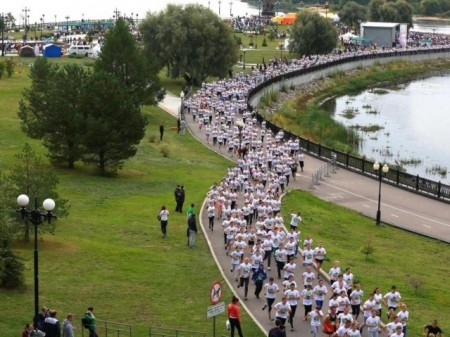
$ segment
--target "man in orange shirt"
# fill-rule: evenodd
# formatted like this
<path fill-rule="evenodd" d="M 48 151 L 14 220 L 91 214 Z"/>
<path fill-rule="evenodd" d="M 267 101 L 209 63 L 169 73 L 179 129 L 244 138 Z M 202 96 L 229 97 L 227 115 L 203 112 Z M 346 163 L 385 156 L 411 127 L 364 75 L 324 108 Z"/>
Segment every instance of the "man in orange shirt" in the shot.
<path fill-rule="evenodd" d="M 228 318 L 230 323 L 231 333 L 231 337 L 234 337 L 234 332 L 235 328 L 237 329 L 239 336 L 239 337 L 243 337 L 243 336 L 240 323 L 240 309 L 238 304 L 239 300 L 236 296 L 233 296 L 231 302 L 228 306 Z"/>

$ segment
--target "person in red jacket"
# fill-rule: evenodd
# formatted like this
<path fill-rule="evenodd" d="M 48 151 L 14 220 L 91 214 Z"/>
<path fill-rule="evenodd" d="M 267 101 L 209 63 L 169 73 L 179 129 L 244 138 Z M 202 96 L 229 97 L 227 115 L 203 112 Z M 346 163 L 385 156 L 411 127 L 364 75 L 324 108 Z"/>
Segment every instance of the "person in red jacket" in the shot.
<path fill-rule="evenodd" d="M 231 333 L 231 337 L 234 337 L 234 332 L 235 328 L 237 329 L 239 336 L 239 337 L 243 337 L 242 331 L 240 323 L 240 308 L 238 304 L 239 300 L 236 296 L 233 296 L 231 302 L 228 306 L 228 318 L 230 323 Z"/>

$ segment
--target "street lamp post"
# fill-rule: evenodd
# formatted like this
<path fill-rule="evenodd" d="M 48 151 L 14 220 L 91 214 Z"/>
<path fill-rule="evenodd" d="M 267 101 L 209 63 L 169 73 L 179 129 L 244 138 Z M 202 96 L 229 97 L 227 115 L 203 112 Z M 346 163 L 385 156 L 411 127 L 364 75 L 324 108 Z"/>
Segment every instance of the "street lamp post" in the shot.
<path fill-rule="evenodd" d="M 184 99 L 185 95 L 184 90 L 181 90 L 180 95 L 181 102 L 180 103 L 180 117 L 182 117 L 184 112 Z"/>
<path fill-rule="evenodd" d="M 41 27 L 40 38 L 42 40 L 43 35 L 44 19 L 44 15 L 42 15 L 42 17 L 40 19 L 41 23 Z"/>
<path fill-rule="evenodd" d="M 229 2 L 230 8 L 230 17 L 234 16 L 233 15 L 232 12 L 232 8 L 233 2 L 231 1 Z"/>
<path fill-rule="evenodd" d="M 1 56 L 4 57 L 4 50 L 5 52 L 4 43 L 4 39 L 5 21 L 5 17 L 4 13 L 1 13 L 1 37 L 2 41 L 1 52 Z"/>
<path fill-rule="evenodd" d="M 23 194 L 18 196 L 17 202 L 20 207 L 21 208 L 17 211 L 21 213 L 22 219 L 26 219 L 30 221 L 34 226 L 34 318 L 33 320 L 34 328 L 37 329 L 37 324 L 39 312 L 39 285 L 38 262 L 38 227 L 42 222 L 46 220 L 50 223 L 52 219 L 57 217 L 51 213 L 55 207 L 55 203 L 53 199 L 45 199 L 43 203 L 43 207 L 47 212 L 43 212 L 38 208 L 37 197 L 35 197 L 35 204 L 34 209 L 26 209 L 29 203 L 29 199 L 27 195 Z"/>
<path fill-rule="evenodd" d="M 389 169 L 388 165 L 384 163 L 383 167 L 376 161 L 373 165 L 373 167 L 374 171 L 378 173 L 379 181 L 379 188 L 378 203 L 378 207 L 376 217 L 376 224 L 378 225 L 380 224 L 381 216 L 381 212 L 380 208 L 381 202 L 381 188 L 382 178 L 382 174 L 386 175 L 388 173 Z"/>
<path fill-rule="evenodd" d="M 243 50 L 243 69 L 247 68 L 246 67 L 246 59 L 245 58 L 246 54 L 246 50 Z"/>
<path fill-rule="evenodd" d="M 242 152 L 242 131 L 244 126 L 244 122 L 240 119 L 238 119 L 235 121 L 235 125 L 238 127 L 239 135 L 239 141 L 238 156 L 240 159 Z"/>
<path fill-rule="evenodd" d="M 221 12 L 221 0 L 218 1 L 219 7 L 219 11 L 218 12 L 220 18 Z"/>
<path fill-rule="evenodd" d="M 68 36 L 69 30 L 69 25 L 68 21 L 70 17 L 68 16 L 64 17 L 66 18 L 66 30 Z"/>
<path fill-rule="evenodd" d="M 283 55 L 282 52 L 283 54 L 283 49 L 284 45 L 283 42 L 279 42 L 280 56 L 281 61 L 283 59 Z"/>
<path fill-rule="evenodd" d="M 30 8 L 29 10 L 26 6 L 22 11 L 24 14 L 24 41 L 25 43 L 28 37 L 27 33 L 29 29 L 29 16 Z"/>

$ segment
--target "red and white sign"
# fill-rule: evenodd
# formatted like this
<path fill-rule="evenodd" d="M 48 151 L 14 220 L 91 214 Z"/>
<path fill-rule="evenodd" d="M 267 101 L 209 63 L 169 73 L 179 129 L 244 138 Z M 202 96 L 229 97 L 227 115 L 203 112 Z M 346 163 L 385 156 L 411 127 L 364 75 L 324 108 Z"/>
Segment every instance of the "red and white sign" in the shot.
<path fill-rule="evenodd" d="M 211 287 L 210 298 L 212 304 L 216 304 L 220 302 L 222 298 L 222 286 L 220 282 L 219 281 L 215 281 Z"/>

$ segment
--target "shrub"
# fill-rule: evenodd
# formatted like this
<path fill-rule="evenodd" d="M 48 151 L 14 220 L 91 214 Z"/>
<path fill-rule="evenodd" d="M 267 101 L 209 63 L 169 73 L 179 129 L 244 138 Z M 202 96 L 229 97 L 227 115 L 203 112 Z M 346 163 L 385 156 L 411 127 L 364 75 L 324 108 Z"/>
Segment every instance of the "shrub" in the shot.
<path fill-rule="evenodd" d="M 167 145 L 164 145 L 160 146 L 160 152 L 162 155 L 162 156 L 166 158 L 169 157 L 170 151 L 168 146 Z"/>
<path fill-rule="evenodd" d="M 25 268 L 24 265 L 14 253 L 8 249 L 2 249 L 0 252 L 0 288 L 12 289 L 16 289 L 20 288 L 24 286 L 24 279 L 23 272 Z"/>
<path fill-rule="evenodd" d="M 6 72 L 9 79 L 12 75 L 13 75 L 15 67 L 15 61 L 11 58 L 7 58 L 5 61 L 6 68 Z"/>
<path fill-rule="evenodd" d="M 267 42 L 265 36 L 262 42 L 262 46 L 264 47 L 267 47 Z"/>
<path fill-rule="evenodd" d="M 149 138 L 149 143 L 155 143 L 156 141 L 156 136 L 154 135 L 150 135 Z"/>
<path fill-rule="evenodd" d="M 2 79 L 5 67 L 5 63 L 3 62 L 1 62 L 0 65 L 0 79 Z"/>

